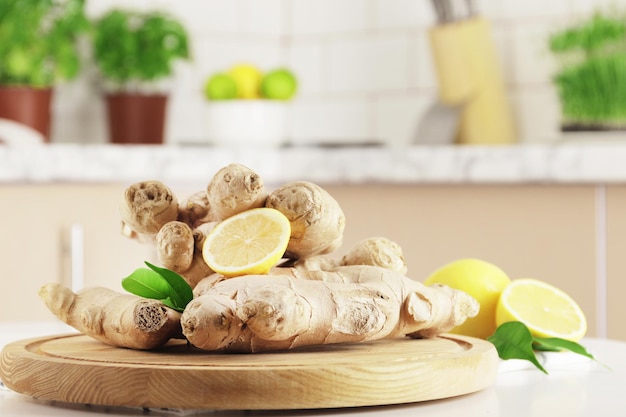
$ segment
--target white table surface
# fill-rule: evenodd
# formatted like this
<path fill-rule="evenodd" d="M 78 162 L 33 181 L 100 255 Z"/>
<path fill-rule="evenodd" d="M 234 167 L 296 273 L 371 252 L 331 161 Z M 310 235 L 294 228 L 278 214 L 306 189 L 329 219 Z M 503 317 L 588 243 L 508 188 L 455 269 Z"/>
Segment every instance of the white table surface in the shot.
<path fill-rule="evenodd" d="M 0 385 L 0 417 L 31 416 L 35 417 L 116 416 L 234 416 L 352 416 L 375 417 L 389 416 L 398 417 L 434 416 L 493 417 L 573 417 L 581 416 L 614 417 L 626 417 L 626 342 L 598 339 L 584 339 L 581 343 L 597 358 L 597 362 L 569 353 L 554 353 L 542 354 L 540 358 L 550 375 L 545 375 L 524 361 L 502 361 L 495 384 L 479 392 L 453 398 L 412 404 L 361 408 L 321 410 L 253 411 L 169 410 L 92 407 L 35 400 L 27 396 L 13 392 Z M 72 331 L 60 323 L 38 323 L 0 324 L 0 347 L 17 340 Z"/>

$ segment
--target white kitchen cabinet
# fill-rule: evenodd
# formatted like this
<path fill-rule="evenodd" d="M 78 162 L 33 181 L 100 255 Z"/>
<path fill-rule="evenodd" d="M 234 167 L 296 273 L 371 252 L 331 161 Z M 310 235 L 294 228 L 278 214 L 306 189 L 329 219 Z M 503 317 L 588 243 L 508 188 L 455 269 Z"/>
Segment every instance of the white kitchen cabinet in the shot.
<path fill-rule="evenodd" d="M 0 305 L 0 321 L 33 320 L 44 320 L 50 318 L 50 314 L 37 295 L 38 290 L 45 282 L 54 281 L 71 286 L 72 280 L 70 262 L 69 236 L 73 224 L 82 226 L 84 241 L 84 283 L 89 286 L 98 285 L 121 290 L 120 280 L 142 264 L 143 260 L 153 260 L 154 255 L 152 249 L 124 237 L 120 233 L 120 219 L 116 211 L 124 189 L 123 185 L 59 184 L 21 184 L 16 185 L 0 185 L 0 249 L 2 253 L 2 273 L 0 283 L 3 287 L 3 301 Z"/>

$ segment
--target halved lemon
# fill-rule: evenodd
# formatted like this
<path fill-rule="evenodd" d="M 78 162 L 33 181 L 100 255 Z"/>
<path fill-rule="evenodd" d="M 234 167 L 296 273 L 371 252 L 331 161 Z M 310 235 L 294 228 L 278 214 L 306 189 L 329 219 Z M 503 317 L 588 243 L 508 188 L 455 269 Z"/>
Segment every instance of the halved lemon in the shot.
<path fill-rule="evenodd" d="M 286 216 L 276 209 L 268 208 L 258 208 L 245 211 L 228 218 L 217 224 L 213 230 L 207 235 L 202 250 L 203 259 L 212 270 L 227 277 L 231 277 L 252 274 L 266 274 L 284 255 L 291 233 L 290 223 Z"/>
<path fill-rule="evenodd" d="M 535 337 L 556 337 L 577 342 L 585 335 L 587 328 L 587 321 L 581 308 L 571 297 L 561 290 L 545 282 L 534 279 L 515 279 L 501 293 L 496 310 L 496 319 L 497 325 L 511 321 L 519 321 L 525 324 Z"/>

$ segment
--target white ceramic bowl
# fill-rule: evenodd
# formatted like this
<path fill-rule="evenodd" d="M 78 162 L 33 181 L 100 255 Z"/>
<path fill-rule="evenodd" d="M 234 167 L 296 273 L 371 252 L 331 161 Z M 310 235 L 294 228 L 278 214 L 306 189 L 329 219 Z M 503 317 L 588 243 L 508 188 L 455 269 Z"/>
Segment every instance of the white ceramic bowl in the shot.
<path fill-rule="evenodd" d="M 287 103 L 282 101 L 266 100 L 229 100 L 209 102 L 207 110 L 207 118 L 208 138 L 210 142 L 216 145 L 230 147 L 236 146 L 271 147 L 281 146 L 286 143 Z"/>

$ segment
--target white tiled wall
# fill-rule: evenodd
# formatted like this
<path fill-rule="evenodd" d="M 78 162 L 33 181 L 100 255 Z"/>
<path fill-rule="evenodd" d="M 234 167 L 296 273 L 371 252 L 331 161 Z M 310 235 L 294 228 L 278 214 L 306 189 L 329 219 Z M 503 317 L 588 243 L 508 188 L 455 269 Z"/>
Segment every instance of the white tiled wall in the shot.
<path fill-rule="evenodd" d="M 436 95 L 437 81 L 432 66 L 426 30 L 436 22 L 430 0 L 88 0 L 88 13 L 96 17 L 113 6 L 165 9 L 179 16 L 192 35 L 193 62 L 179 66 L 170 105 L 166 140 L 171 143 L 205 141 L 204 113 L 206 105 L 201 93 L 202 84 L 208 75 L 239 62 L 252 62 L 264 71 L 283 65 L 292 68 L 299 78 L 300 90 L 290 109 L 289 138 L 294 143 L 348 143 L 381 141 L 393 145 L 411 144 L 419 120 Z M 476 7 L 492 24 L 492 30 L 520 140 L 524 142 L 543 142 L 555 140 L 558 134 L 559 104 L 550 80 L 553 64 L 545 46 L 550 30 L 586 16 L 597 9 L 614 6 L 614 0 L 476 0 Z M 106 142 L 105 112 L 89 67 L 81 78 L 59 88 L 55 96 L 53 142 Z"/>

